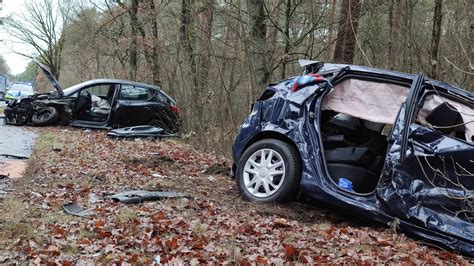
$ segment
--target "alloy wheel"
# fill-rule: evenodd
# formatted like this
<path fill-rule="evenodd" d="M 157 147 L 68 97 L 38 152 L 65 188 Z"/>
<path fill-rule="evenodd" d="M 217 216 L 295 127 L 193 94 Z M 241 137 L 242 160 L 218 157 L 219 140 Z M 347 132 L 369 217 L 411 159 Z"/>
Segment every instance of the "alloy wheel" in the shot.
<path fill-rule="evenodd" d="M 243 172 L 243 178 L 245 189 L 252 195 L 259 198 L 264 198 L 269 197 L 278 191 L 282 185 L 285 177 L 285 163 L 283 158 L 280 153 L 272 149 L 266 148 L 255 151 L 247 160 Z"/>

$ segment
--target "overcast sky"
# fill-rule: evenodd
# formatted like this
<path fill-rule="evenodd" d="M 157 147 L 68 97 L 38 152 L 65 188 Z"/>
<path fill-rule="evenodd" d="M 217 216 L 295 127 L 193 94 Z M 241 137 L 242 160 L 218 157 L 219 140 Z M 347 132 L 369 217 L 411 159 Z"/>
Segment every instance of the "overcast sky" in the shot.
<path fill-rule="evenodd" d="M 9 66 L 12 74 L 17 74 L 22 73 L 25 69 L 28 63 L 31 59 L 18 55 L 13 51 L 16 51 L 28 54 L 32 54 L 32 49 L 28 46 L 14 41 L 10 35 L 6 32 L 2 30 L 0 36 L 1 40 L 0 45 L 0 53 L 4 58 Z M 25 0 L 3 0 L 3 7 L 2 16 L 6 16 L 13 15 L 16 13 L 21 12 Z"/>

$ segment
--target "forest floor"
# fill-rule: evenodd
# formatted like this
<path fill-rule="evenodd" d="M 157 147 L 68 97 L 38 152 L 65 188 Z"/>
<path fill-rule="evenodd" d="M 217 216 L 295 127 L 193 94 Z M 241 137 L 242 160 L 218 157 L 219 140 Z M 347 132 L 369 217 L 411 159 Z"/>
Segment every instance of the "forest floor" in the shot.
<path fill-rule="evenodd" d="M 8 197 L 0 201 L 0 264 L 29 260 L 42 265 L 49 262 L 67 264 L 78 261 L 98 263 L 126 262 L 137 263 L 180 263 L 225 262 L 238 264 L 259 263 L 264 264 L 290 261 L 306 263 L 323 262 L 373 262 L 378 263 L 396 262 L 468 264 L 461 256 L 422 244 L 388 228 L 371 226 L 344 216 L 337 212 L 312 204 L 294 203 L 282 205 L 249 203 L 241 200 L 234 182 L 227 174 L 230 163 L 227 159 L 210 154 L 201 153 L 178 141 L 138 140 L 120 140 L 107 138 L 104 131 L 86 131 L 69 128 L 42 128 L 24 177 L 13 180 L 15 189 Z M 161 190 L 185 193 L 190 198 L 166 199 L 130 205 L 108 200 L 107 195 L 127 189 Z M 74 202 L 95 213 L 89 217 L 72 216 L 63 212 L 61 205 Z"/>

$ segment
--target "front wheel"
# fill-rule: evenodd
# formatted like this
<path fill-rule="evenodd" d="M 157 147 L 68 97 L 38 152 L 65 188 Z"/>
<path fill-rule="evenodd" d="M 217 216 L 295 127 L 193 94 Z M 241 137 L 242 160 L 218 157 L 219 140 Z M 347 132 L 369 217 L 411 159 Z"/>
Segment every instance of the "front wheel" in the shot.
<path fill-rule="evenodd" d="M 243 198 L 250 201 L 265 202 L 287 202 L 295 199 L 299 190 L 301 175 L 301 161 L 297 150 L 292 146 L 285 142 L 274 139 L 264 139 L 253 144 L 244 152 L 239 161 L 237 166 L 236 179 L 238 189 Z"/>
<path fill-rule="evenodd" d="M 31 120 L 34 126 L 46 126 L 54 124 L 58 119 L 58 112 L 55 107 L 50 106 L 41 109 L 34 113 Z"/>

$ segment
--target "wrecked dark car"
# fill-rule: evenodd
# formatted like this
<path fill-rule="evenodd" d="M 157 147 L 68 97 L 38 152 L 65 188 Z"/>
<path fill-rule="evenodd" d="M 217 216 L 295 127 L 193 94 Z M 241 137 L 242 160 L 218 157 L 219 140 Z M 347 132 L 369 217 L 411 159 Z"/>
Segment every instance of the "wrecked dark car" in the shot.
<path fill-rule="evenodd" d="M 300 63 L 306 68 L 303 76 L 287 79 L 275 84 L 270 84 L 253 106 L 251 113 L 242 124 L 233 147 L 234 164 L 232 169 L 240 194 L 247 200 L 265 202 L 291 201 L 301 193 L 307 197 L 341 209 L 359 217 L 389 225 L 410 235 L 444 248 L 459 252 L 470 257 L 474 256 L 474 138 L 474 95 L 453 86 L 422 76 L 352 65 L 328 64 L 305 60 Z"/>
<path fill-rule="evenodd" d="M 44 65 L 38 63 L 39 67 L 51 83 L 55 90 L 51 93 L 35 94 L 29 97 L 10 102 L 4 112 L 8 124 L 15 125 L 22 125 L 31 124 L 35 126 L 47 126 L 57 124 L 69 124 L 73 126 L 89 128 L 118 128 L 145 125 L 155 126 L 174 134 L 179 128 L 179 110 L 175 101 L 158 87 L 146 84 L 123 80 L 107 79 L 101 79 L 88 81 L 63 90 L 56 79 Z"/>

